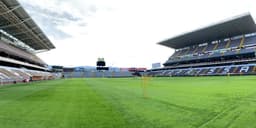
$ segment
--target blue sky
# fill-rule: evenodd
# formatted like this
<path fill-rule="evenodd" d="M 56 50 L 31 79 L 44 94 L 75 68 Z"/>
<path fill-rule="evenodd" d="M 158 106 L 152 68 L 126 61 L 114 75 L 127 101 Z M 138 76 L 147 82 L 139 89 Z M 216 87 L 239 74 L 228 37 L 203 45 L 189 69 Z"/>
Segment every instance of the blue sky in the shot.
<path fill-rule="evenodd" d="M 250 12 L 255 20 L 256 16 L 255 0 L 249 0 L 246 1 L 240 0 L 225 1 L 221 0 L 195 0 L 191 1 L 183 0 L 18 0 L 55 45 L 56 49 L 38 55 L 49 64 L 53 65 L 76 66 L 88 65 L 89 66 L 94 66 L 98 57 L 104 57 L 108 66 L 125 67 L 145 67 L 150 68 L 152 63 L 160 62 L 164 63 L 173 52 L 172 49 L 159 45 L 156 43 L 177 35 L 189 31 L 238 15 L 248 12 Z"/>

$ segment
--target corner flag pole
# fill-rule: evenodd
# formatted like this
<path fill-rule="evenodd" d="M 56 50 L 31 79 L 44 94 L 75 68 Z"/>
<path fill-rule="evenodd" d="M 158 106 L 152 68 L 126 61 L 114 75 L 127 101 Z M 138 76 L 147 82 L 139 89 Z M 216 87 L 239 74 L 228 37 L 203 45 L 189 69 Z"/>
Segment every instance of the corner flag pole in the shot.
<path fill-rule="evenodd" d="M 145 76 L 142 76 L 141 79 L 142 79 L 142 83 L 141 83 L 143 95 L 144 98 L 148 98 L 148 94 L 147 89 L 148 85 L 149 77 Z"/>

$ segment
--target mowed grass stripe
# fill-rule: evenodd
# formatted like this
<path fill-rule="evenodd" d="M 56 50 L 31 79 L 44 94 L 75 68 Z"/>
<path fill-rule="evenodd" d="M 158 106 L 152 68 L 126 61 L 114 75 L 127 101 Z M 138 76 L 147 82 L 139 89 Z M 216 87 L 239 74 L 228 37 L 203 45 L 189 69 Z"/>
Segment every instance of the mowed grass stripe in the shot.
<path fill-rule="evenodd" d="M 59 127 L 63 128 L 98 127 L 120 127 L 124 126 L 122 119 L 109 105 L 104 103 L 103 99 L 87 86 L 86 85 L 83 80 L 67 80 L 51 82 L 46 82 L 50 84 L 46 84 L 42 85 L 38 84 L 27 86 L 22 86 L 28 88 L 34 88 L 35 93 L 30 93 L 29 95 L 23 96 L 23 95 L 19 98 L 12 101 L 5 105 L 1 105 L 0 114 L 0 123 L 1 127 L 8 128 L 26 127 L 36 128 L 34 127 L 42 128 L 49 127 L 54 128 Z M 22 89 L 20 91 L 16 90 L 18 94 L 23 94 Z M 16 87 L 10 87 L 10 91 L 11 90 Z M 35 90 L 39 89 L 40 91 Z"/>
<path fill-rule="evenodd" d="M 147 85 L 148 98 L 143 98 L 141 83 L 143 82 L 138 78 L 131 78 L 111 79 L 107 78 L 83 79 L 70 79 L 33 83 L 26 85 L 19 85 L 4 87 L 0 87 L 0 128 L 15 128 L 19 127 L 32 128 L 126 128 L 168 128 L 172 127 L 179 128 L 195 128 L 200 127 L 204 128 L 249 127 L 256 127 L 256 101 L 256 76 L 247 76 L 245 77 L 213 77 L 159 78 L 151 78 Z"/>
<path fill-rule="evenodd" d="M 123 115 L 129 124 L 135 124 L 139 127 L 190 127 L 197 124 L 200 120 L 203 121 L 203 119 L 208 117 L 214 113 L 199 109 L 188 106 L 182 106 L 175 104 L 170 101 L 164 101 L 167 99 L 158 99 L 159 93 L 156 97 L 150 94 L 149 98 L 143 98 L 141 86 L 141 81 L 136 79 L 132 79 L 127 80 L 127 79 L 118 80 L 113 83 L 112 82 L 108 83 L 108 79 L 98 79 L 96 82 L 95 79 L 88 79 L 87 81 L 91 86 L 93 88 L 102 94 L 109 102 L 111 104 L 116 107 L 119 111 L 123 113 Z M 127 81 L 131 81 L 131 87 L 127 86 Z M 153 86 L 154 91 L 149 86 L 148 92 L 155 91 Z M 161 94 L 165 95 L 164 92 Z M 128 88 L 132 88 L 131 90 Z"/>
<path fill-rule="evenodd" d="M 246 107 L 242 104 L 240 104 L 241 98 L 245 98 L 249 96 L 255 96 L 255 84 L 256 80 L 254 76 L 250 77 L 212 77 L 190 78 L 155 78 L 150 81 L 148 89 L 150 99 L 144 100 L 142 97 L 140 84 L 141 80 L 131 79 L 120 79 L 116 80 L 102 79 L 88 79 L 86 83 L 90 83 L 97 91 L 101 93 L 111 101 L 108 101 L 118 107 L 122 106 L 120 110 L 124 110 L 124 115 L 130 115 L 131 122 L 138 124 L 139 127 L 155 127 L 159 126 L 166 127 L 209 127 L 222 127 L 233 126 L 232 124 L 237 124 L 235 126 L 241 126 L 236 123 L 240 120 L 240 116 L 237 113 L 250 110 L 255 108 L 241 109 L 241 106 Z M 256 119 L 254 115 L 247 120 Z M 182 108 L 185 111 L 181 111 Z M 254 124 L 249 124 L 253 126 Z M 142 123 L 135 122 L 137 121 Z M 112 96 L 112 98 L 108 97 Z"/>

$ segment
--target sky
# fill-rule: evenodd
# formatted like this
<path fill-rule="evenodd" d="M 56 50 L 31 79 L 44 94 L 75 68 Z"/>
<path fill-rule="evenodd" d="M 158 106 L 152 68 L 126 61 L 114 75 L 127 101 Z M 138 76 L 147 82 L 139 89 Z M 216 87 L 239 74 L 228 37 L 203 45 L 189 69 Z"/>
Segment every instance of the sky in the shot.
<path fill-rule="evenodd" d="M 119 67 L 144 67 L 151 68 L 152 63 L 163 63 L 173 54 L 174 50 L 156 43 L 181 34 L 187 32 L 213 24 L 229 18 L 249 12 L 256 21 L 256 13 L 255 0 L 184 0 L 18 0 L 57 48 L 47 52 L 36 54 L 40 57 L 49 65 L 76 66 L 95 66 L 98 57 L 104 57 L 108 66 Z"/>

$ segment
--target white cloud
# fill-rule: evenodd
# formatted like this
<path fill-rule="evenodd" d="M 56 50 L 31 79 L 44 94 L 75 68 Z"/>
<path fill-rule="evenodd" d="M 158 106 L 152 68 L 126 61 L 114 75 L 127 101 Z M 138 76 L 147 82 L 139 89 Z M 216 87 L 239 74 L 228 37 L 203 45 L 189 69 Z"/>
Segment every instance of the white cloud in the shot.
<path fill-rule="evenodd" d="M 57 24 L 57 29 L 70 35 L 70 38 L 57 39 L 52 35 L 48 35 L 56 46 L 58 48 L 56 49 L 45 53 L 39 54 L 47 63 L 61 65 L 95 65 L 95 62 L 98 57 L 104 57 L 109 65 L 125 67 L 139 66 L 146 67 L 150 67 L 153 62 L 164 62 L 172 54 L 173 50 L 156 44 L 158 42 L 184 32 L 193 30 L 199 27 L 205 26 L 218 21 L 246 12 L 250 12 L 256 19 L 256 9 L 253 0 L 244 1 L 240 0 L 227 1 L 217 0 L 212 1 L 198 0 L 189 1 L 185 0 L 100 0 L 35 0 L 21 0 L 22 4 L 31 3 L 35 5 L 59 14 L 67 13 L 79 18 L 81 20 L 75 21 L 66 21 L 62 24 Z M 38 25 L 42 24 L 43 21 L 38 20 Z"/>

